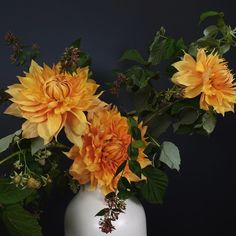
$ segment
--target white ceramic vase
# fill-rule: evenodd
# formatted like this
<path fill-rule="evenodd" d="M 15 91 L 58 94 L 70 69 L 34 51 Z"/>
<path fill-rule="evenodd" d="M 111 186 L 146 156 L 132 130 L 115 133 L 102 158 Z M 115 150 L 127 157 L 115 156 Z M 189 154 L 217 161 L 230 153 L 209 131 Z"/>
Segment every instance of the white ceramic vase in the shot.
<path fill-rule="evenodd" d="M 100 217 L 94 217 L 98 212 L 107 206 L 105 204 L 104 197 L 99 190 L 93 192 L 89 191 L 85 189 L 86 190 L 80 190 L 78 194 L 74 197 L 67 207 L 65 215 L 65 236 L 103 236 L 107 235 L 99 229 L 99 223 Z M 121 213 L 118 220 L 113 223 L 116 229 L 110 233 L 108 235 L 115 236 L 126 236 L 130 235 L 137 236 L 147 236 L 146 222 L 146 218 L 144 209 L 140 202 L 136 199 L 127 199 L 126 202 L 126 208 L 125 213 Z"/>

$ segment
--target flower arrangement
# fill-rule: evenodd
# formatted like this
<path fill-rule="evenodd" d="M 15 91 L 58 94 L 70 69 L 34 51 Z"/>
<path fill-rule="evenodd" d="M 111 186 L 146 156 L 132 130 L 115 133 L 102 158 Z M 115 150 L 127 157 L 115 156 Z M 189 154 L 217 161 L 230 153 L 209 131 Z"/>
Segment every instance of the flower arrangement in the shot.
<path fill-rule="evenodd" d="M 83 185 L 88 184 L 92 191 L 99 188 L 104 195 L 107 206 L 96 215 L 101 218 L 99 227 L 103 233 L 111 233 L 115 228 L 112 221 L 118 220 L 120 214 L 125 213 L 125 200 L 133 196 L 137 196 L 152 203 L 162 204 L 168 182 L 166 167 L 179 171 L 181 162 L 179 151 L 176 145 L 168 141 L 159 143 L 160 137 L 171 125 L 175 134 L 197 134 L 208 135 L 215 129 L 217 116 L 234 110 L 236 99 L 236 81 L 223 55 L 236 45 L 236 29 L 226 24 L 222 12 L 209 11 L 200 15 L 200 23 L 210 17 L 215 19 L 216 23 L 207 27 L 203 33 L 203 37 L 187 45 L 182 38 L 174 39 L 168 36 L 163 27 L 158 31 L 148 49 L 148 56 L 146 60 L 137 50 L 127 50 L 120 59 L 133 63 L 126 71 L 114 70 L 115 80 L 107 91 L 101 90 L 93 77 L 90 64 L 90 57 L 80 49 L 80 40 L 78 39 L 69 46 L 56 64 L 51 67 L 45 64 L 41 67 L 36 61 L 40 48 L 35 44 L 30 47 L 26 46 L 12 33 L 6 33 L 5 41 L 12 49 L 11 61 L 17 65 L 30 65 L 28 71 L 18 78 L 19 82 L 1 91 L 1 103 L 11 101 L 4 114 L 12 115 L 22 119 L 21 130 L 0 139 L 0 218 L 10 235 L 43 235 L 39 221 L 42 208 L 41 200 L 62 180 L 75 192 Z M 133 100 L 133 110 L 124 110 L 103 100 L 103 92 L 118 96 L 121 89 L 127 89 Z M 166 72 L 172 83 L 170 87 L 162 90 L 158 89 L 158 80 L 164 76 L 158 71 L 159 65 L 163 61 L 167 62 Z M 70 167 L 68 168 L 61 164 L 62 159 L 68 159 Z"/>

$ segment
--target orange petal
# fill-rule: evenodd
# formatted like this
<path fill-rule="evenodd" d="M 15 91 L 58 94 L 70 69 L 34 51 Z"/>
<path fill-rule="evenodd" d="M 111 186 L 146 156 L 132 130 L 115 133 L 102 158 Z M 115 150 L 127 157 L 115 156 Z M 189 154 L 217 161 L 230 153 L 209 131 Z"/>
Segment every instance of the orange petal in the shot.
<path fill-rule="evenodd" d="M 22 115 L 18 105 L 14 103 L 10 105 L 4 112 L 5 114 L 12 115 L 18 117 L 22 117 Z"/>
<path fill-rule="evenodd" d="M 29 122 L 30 121 L 26 121 L 22 124 L 22 128 L 23 132 L 22 134 L 23 138 L 30 139 L 30 138 L 34 138 L 39 136 L 37 130 L 37 124 Z"/>

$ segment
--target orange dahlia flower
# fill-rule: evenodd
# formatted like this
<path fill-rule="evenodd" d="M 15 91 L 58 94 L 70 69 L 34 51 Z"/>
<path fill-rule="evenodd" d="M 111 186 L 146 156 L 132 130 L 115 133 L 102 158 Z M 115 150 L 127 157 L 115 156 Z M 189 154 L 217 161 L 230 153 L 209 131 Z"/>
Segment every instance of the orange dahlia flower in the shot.
<path fill-rule="evenodd" d="M 175 63 L 173 65 L 178 71 L 173 75 L 172 80 L 174 83 L 184 87 L 184 98 L 193 98 L 200 95 L 200 107 L 205 110 L 209 110 L 209 107 L 213 107 L 216 112 L 224 115 L 224 113 L 230 111 L 234 111 L 234 105 L 236 102 L 236 90 L 233 76 L 231 72 L 228 68 L 227 64 L 223 58 L 220 58 L 218 54 L 213 52 L 207 56 L 205 49 L 199 49 L 197 53 L 196 60 L 190 55 L 186 53 L 185 54 L 182 60 Z"/>
<path fill-rule="evenodd" d="M 90 111 L 100 106 L 103 103 L 98 99 L 99 95 L 94 95 L 98 87 L 94 80 L 88 79 L 88 68 L 79 68 L 75 73 L 71 74 L 64 72 L 60 72 L 60 65 L 58 64 L 51 68 L 46 65 L 44 67 L 40 67 L 36 62 L 32 61 L 29 71 L 24 77 L 18 77 L 20 83 L 9 86 L 7 92 L 13 97 L 10 99 L 13 103 L 8 108 L 5 113 L 25 118 L 27 121 L 22 125 L 23 135 L 24 138 L 33 138 L 39 136 L 44 139 L 45 144 L 51 141 L 54 136 L 56 138 L 61 129 L 64 127 L 67 138 L 73 143 L 79 146 L 83 145 L 81 137 L 85 132 L 87 128 L 87 119 L 84 113 L 86 111 Z"/>
<path fill-rule="evenodd" d="M 127 148 L 131 141 L 131 136 L 128 131 L 128 127 L 127 118 L 120 115 L 116 108 L 111 109 L 102 110 L 95 113 L 93 117 L 90 121 L 88 133 L 83 138 L 83 145 L 81 149 L 75 146 L 67 153 L 68 157 L 74 160 L 74 161 L 69 171 L 72 176 L 82 184 L 91 183 L 91 191 L 99 187 L 104 194 L 108 193 L 115 190 L 120 176 L 114 177 L 117 169 L 125 160 L 129 159 L 127 152 Z M 144 148 L 140 148 L 137 160 L 143 168 L 151 164 L 150 160 L 145 157 Z M 131 172 L 127 165 L 124 171 L 124 176 L 130 181 L 138 181 L 141 179 Z M 146 128 L 140 125 L 142 136 L 144 141 L 144 135 L 146 131 Z"/>

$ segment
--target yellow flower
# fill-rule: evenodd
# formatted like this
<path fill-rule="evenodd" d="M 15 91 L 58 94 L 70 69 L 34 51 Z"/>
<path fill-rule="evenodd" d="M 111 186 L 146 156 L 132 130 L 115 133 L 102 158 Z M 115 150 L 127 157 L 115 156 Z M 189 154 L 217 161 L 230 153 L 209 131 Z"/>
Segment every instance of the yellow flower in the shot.
<path fill-rule="evenodd" d="M 114 178 L 117 169 L 124 161 L 128 159 L 127 148 L 131 141 L 131 137 L 128 130 L 127 118 L 122 116 L 115 107 L 114 109 L 101 110 L 95 113 L 90 121 L 88 133 L 83 138 L 83 145 L 81 149 L 75 146 L 67 153 L 68 157 L 74 160 L 69 172 L 77 180 L 82 184 L 91 183 L 91 191 L 99 187 L 104 194 L 106 194 L 116 189 L 120 175 Z M 139 148 L 139 154 L 137 160 L 143 168 L 151 164 L 143 152 L 145 148 Z M 124 171 L 124 176 L 130 181 L 140 181 L 140 178 L 138 177 L 129 170 L 127 165 Z M 143 138 L 146 131 L 146 127 L 143 127 L 139 124 Z"/>
<path fill-rule="evenodd" d="M 227 64 L 223 58 L 220 58 L 218 54 L 213 52 L 207 56 L 205 49 L 199 49 L 197 53 L 196 60 L 190 55 L 186 53 L 185 54 L 182 60 L 175 63 L 173 65 L 178 71 L 173 75 L 172 80 L 175 84 L 179 85 L 184 87 L 184 98 L 193 98 L 200 95 L 200 107 L 205 110 L 209 110 L 209 107 L 213 107 L 216 112 L 224 115 L 224 113 L 230 111 L 234 111 L 234 105 L 236 102 L 236 90 L 233 76 L 231 72 L 228 68 Z"/>
<path fill-rule="evenodd" d="M 88 79 L 88 68 L 79 68 L 75 73 L 71 74 L 64 72 L 60 72 L 60 65 L 58 64 L 51 68 L 46 65 L 44 67 L 40 67 L 36 62 L 32 61 L 29 71 L 24 77 L 18 77 L 20 83 L 9 86 L 7 92 L 13 97 L 10 99 L 13 103 L 8 108 L 5 113 L 25 118 L 27 121 L 22 125 L 23 135 L 24 138 L 33 138 L 39 136 L 44 139 L 45 144 L 51 141 L 54 136 L 56 139 L 58 134 L 61 130 L 64 127 L 67 138 L 73 143 L 79 146 L 83 145 L 81 137 L 85 132 L 87 128 L 87 119 L 84 112 L 87 111 L 91 111 L 104 104 L 98 99 L 99 95 L 94 95 L 98 87 L 94 80 Z"/>

